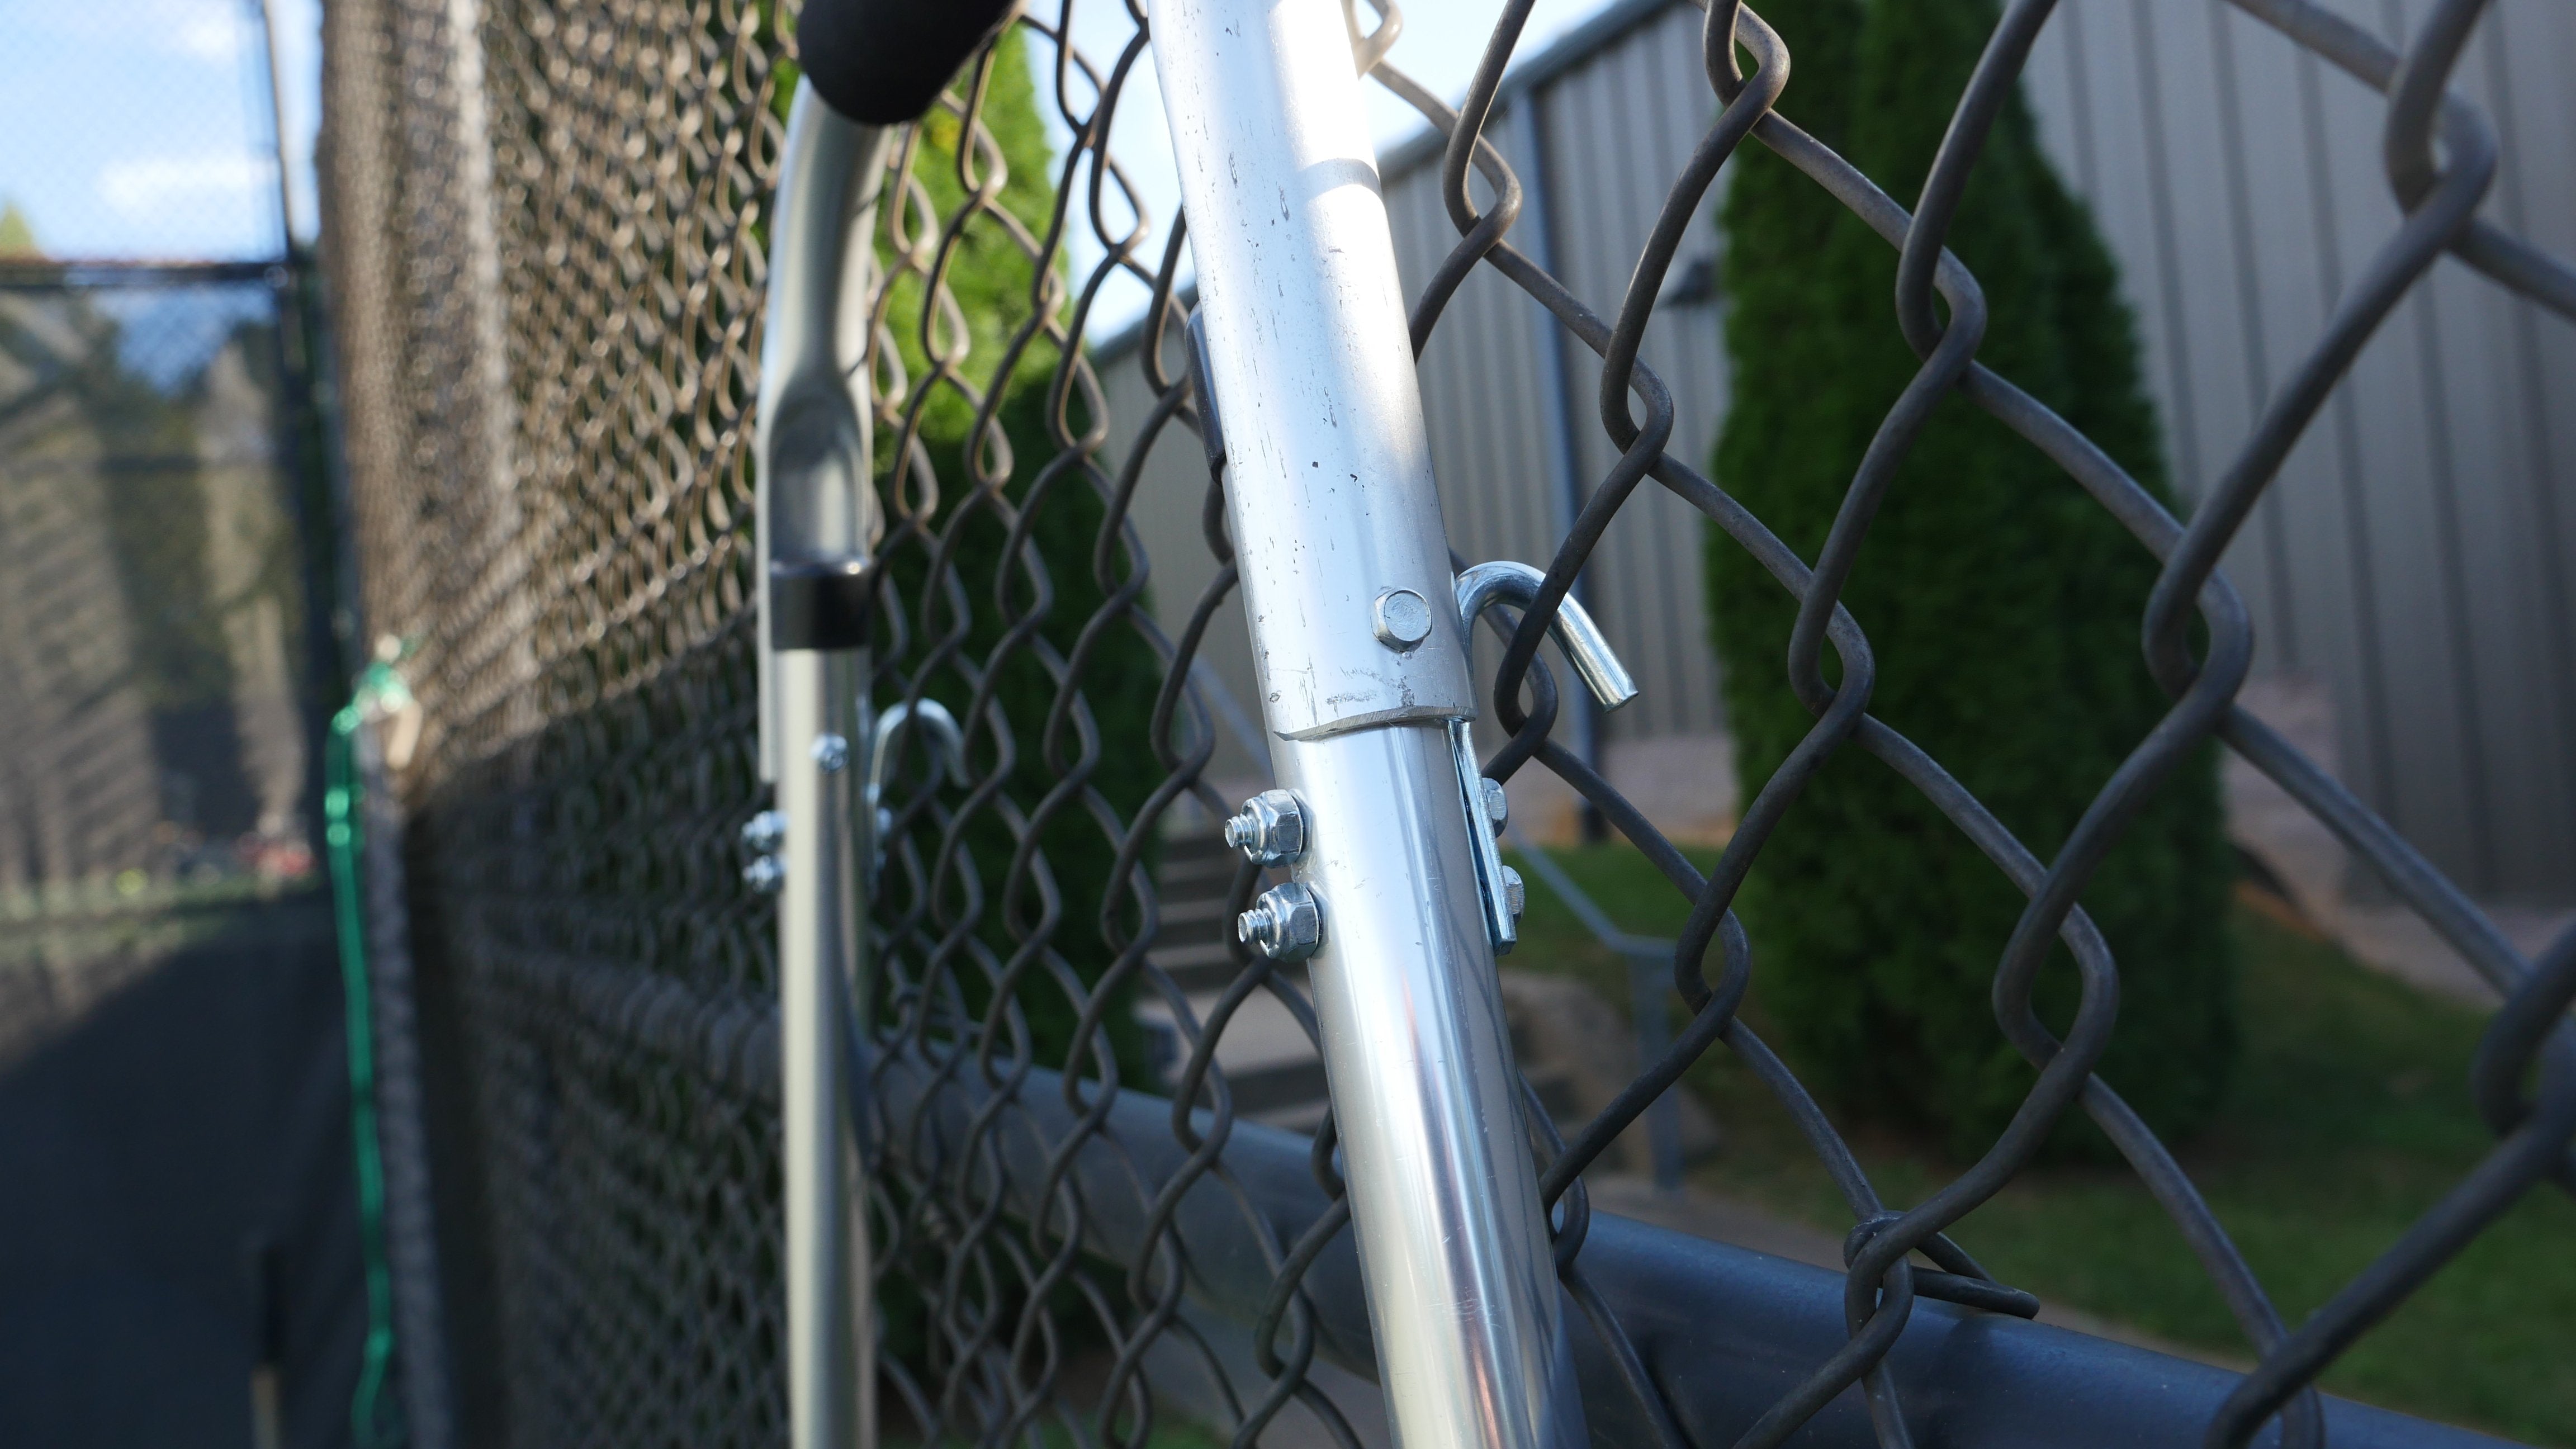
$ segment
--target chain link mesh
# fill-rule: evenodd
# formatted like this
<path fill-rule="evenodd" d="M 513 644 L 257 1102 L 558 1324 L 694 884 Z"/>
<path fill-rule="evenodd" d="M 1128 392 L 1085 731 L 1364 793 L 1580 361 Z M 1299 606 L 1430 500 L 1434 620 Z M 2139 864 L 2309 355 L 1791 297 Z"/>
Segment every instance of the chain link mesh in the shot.
<path fill-rule="evenodd" d="M 2028 394 L 1975 362 L 1983 302 L 1941 235 L 2050 4 L 2008 7 L 1912 213 L 1775 111 L 1790 56 L 1752 10 L 1709 4 L 1705 62 L 1723 109 L 1679 177 L 1615 315 L 1595 314 L 1513 244 L 1519 186 L 1481 131 L 1530 5 L 1507 5 L 1471 95 L 1454 111 L 1384 61 L 1399 18 L 1375 0 L 1352 24 L 1359 64 L 1446 135 L 1456 246 L 1414 303 L 1417 351 L 1468 272 L 1493 267 L 1605 360 L 1616 466 L 1596 484 L 1492 680 L 1503 778 L 1534 761 L 1569 781 L 1695 905 L 1674 977 L 1692 1016 L 1668 1056 L 1568 1143 L 1531 1112 L 1568 1290 L 1620 1362 L 1620 1313 L 1584 1277 L 1584 1169 L 1704 1052 L 1734 1051 L 1799 1120 L 1857 1220 L 1850 1340 L 1737 1441 L 1775 1445 L 1856 1383 L 1883 1443 L 1907 1443 L 1906 1412 L 1883 1359 L 1919 1296 L 2012 1302 L 1943 1231 L 2007 1185 L 2066 1113 L 2091 1115 L 2183 1230 L 2259 1358 L 2210 1435 L 2237 1444 L 2278 1414 L 2291 1444 L 2320 1443 L 2317 1374 L 2524 1191 L 2545 1178 L 2576 1189 L 2575 936 L 2530 960 L 2349 792 L 2232 702 L 2250 661 L 2250 624 L 2215 561 L 2359 347 L 2446 251 L 2510 290 L 2576 316 L 2576 273 L 2477 218 L 2496 154 L 2486 122 L 2443 88 L 2482 5 L 2440 3 L 2401 53 L 2306 0 L 2234 2 L 2389 98 L 2385 136 L 2399 225 L 2187 523 Z M 427 725 L 405 775 L 419 950 L 453 984 L 512 1441 L 772 1443 L 784 1436 L 772 915 L 739 881 L 735 830 L 758 806 L 751 603 L 749 407 L 791 25 L 753 0 L 493 0 L 480 11 L 429 0 L 349 0 L 329 12 L 330 226 L 358 545 L 373 628 L 403 638 Z M 1146 956 L 1163 931 L 1153 868 L 1175 812 L 1227 807 L 1203 778 L 1215 732 L 1190 664 L 1235 581 L 1230 562 L 1167 635 L 1129 512 L 1153 437 L 1197 422 L 1187 384 L 1141 349 L 1158 401 L 1137 438 L 1116 438 L 1081 340 L 1102 285 L 1122 271 L 1152 289 L 1149 338 L 1177 330 L 1181 227 L 1146 223 L 1105 143 L 1128 78 L 1150 59 L 1140 6 L 1117 55 L 1075 55 L 1069 1 L 1033 4 L 896 146 L 866 333 L 884 513 L 869 701 L 939 700 L 965 724 L 966 755 L 951 779 L 903 732 L 874 904 L 870 1110 L 889 1432 L 935 1442 L 1155 1442 L 1176 1355 L 1215 1372 L 1224 1434 L 1251 1444 L 1285 1412 L 1357 1442 L 1314 1374 L 1317 1308 L 1300 1279 L 1348 1223 L 1337 1207 L 1293 1239 L 1220 1155 L 1238 1125 L 1214 1045 L 1261 994 L 1315 1032 L 1300 981 L 1237 948 L 1232 982 L 1207 1014 Z M 2211 736 L 2254 763 L 2327 824 L 2505 996 L 2475 1068 L 2494 1153 L 2314 1317 L 2290 1332 L 2173 1157 L 2091 1070 L 2107 1035 L 2118 969 L 2075 898 L 2153 782 Z M 2163 564 L 2144 633 L 2173 710 L 2110 779 L 2055 860 L 2040 860 L 1869 706 L 1868 641 L 1839 606 L 1876 498 L 1932 404 L 1958 393 L 2054 459 Z M 1982 1159 L 1908 1211 L 1889 1210 L 1825 1114 L 1739 1015 L 1755 947 L 1725 908 L 1768 835 L 1825 757 L 1864 749 L 1913 783 L 2030 902 L 1995 971 L 1999 1027 L 2039 1070 L 2016 1124 Z M 1675 402 L 1638 353 L 1682 227 L 1747 138 L 1784 156 L 1903 254 L 1897 328 L 1923 359 L 1817 559 L 1801 559 L 1700 471 L 1664 452 Z M 1707 875 L 1561 744 L 1539 639 L 1612 518 L 1649 478 L 1703 512 L 1800 604 L 1792 675 L 1818 716 Z M 1245 1368 L 1183 1313 L 1183 1199 L 1214 1192 L 1251 1224 L 1273 1286 Z M 1134 1022 L 1139 1001 L 1159 1002 L 1180 1039 L 1169 1144 L 1120 1143 L 1106 1125 L 1119 1091 L 1162 1090 Z M 1027 75 L 1072 142 L 1045 176 L 1014 168 L 990 117 Z M 2029 1012 L 2031 982 L 2052 940 L 2072 948 L 2085 994 L 2062 1040 Z M 1630 1373 L 1640 1420 L 1685 1443 L 1661 1388 Z M 1076 1164 L 1103 1149 L 1139 1166 L 1117 1193 Z M 1337 1199 L 1328 1120 L 1312 1154 L 1317 1183 Z M 1205 546 L 1230 558 L 1212 483 Z M 1235 910 L 1263 884 L 1248 865 L 1231 882 Z"/>

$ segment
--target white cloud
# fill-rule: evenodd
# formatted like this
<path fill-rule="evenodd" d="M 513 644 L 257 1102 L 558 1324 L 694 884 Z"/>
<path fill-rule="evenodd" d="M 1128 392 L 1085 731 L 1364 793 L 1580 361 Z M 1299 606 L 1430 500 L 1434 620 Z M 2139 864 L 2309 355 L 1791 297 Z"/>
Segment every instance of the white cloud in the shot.
<path fill-rule="evenodd" d="M 260 192 L 275 186 L 273 161 L 251 156 L 218 153 L 205 155 L 119 159 L 101 167 L 98 178 L 98 195 L 112 208 L 131 217 L 145 217 L 176 204 L 187 204 Z"/>
<path fill-rule="evenodd" d="M 171 49 L 210 63 L 231 63 L 246 49 L 248 27 L 237 8 L 203 3 L 157 4 L 147 8 L 170 22 L 164 43 Z"/>
<path fill-rule="evenodd" d="M 209 64 L 232 64 L 244 56 L 256 38 L 246 11 L 237 0 L 94 0 L 68 5 L 55 0 L 0 0 L 0 30 L 30 31 L 70 41 L 176 54 Z"/>

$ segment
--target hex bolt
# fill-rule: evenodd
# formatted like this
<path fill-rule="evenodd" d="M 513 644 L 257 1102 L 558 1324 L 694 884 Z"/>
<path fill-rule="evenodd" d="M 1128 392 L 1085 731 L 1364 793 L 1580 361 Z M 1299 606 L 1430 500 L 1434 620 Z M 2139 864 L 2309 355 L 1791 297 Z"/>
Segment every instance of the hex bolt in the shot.
<path fill-rule="evenodd" d="M 1490 778 L 1482 778 L 1480 782 L 1484 811 L 1490 827 L 1497 834 L 1501 833 L 1507 825 L 1509 817 L 1508 799 L 1503 786 L 1500 782 Z"/>
<path fill-rule="evenodd" d="M 1385 647 L 1399 653 L 1408 652 L 1420 645 L 1430 634 L 1433 620 L 1429 605 L 1422 595 L 1409 589 L 1394 589 L 1381 592 L 1373 603 L 1373 621 L 1375 637 Z"/>
<path fill-rule="evenodd" d="M 775 809 L 761 811 L 743 825 L 740 834 L 741 844 L 754 855 L 768 855 L 777 851 L 782 843 L 788 828 L 788 819 L 784 812 Z"/>
<path fill-rule="evenodd" d="M 1508 914 L 1516 920 L 1523 914 L 1526 902 L 1526 889 L 1523 879 L 1517 870 L 1505 865 L 1502 869 L 1502 881 L 1504 900 Z"/>
<path fill-rule="evenodd" d="M 1312 957 L 1321 947 L 1324 931 L 1322 901 L 1304 883 L 1292 882 L 1267 890 L 1250 909 L 1240 915 L 1237 924 L 1239 939 L 1273 961 L 1294 962 Z"/>
<path fill-rule="evenodd" d="M 836 733 L 825 733 L 816 737 L 810 749 L 811 758 L 825 773 L 837 773 L 846 768 L 850 757 L 849 743 L 843 735 Z"/>
<path fill-rule="evenodd" d="M 742 870 L 742 880 L 755 894 L 770 895 L 778 893 L 783 887 L 787 871 L 784 862 L 775 855 L 761 855 Z"/>
<path fill-rule="evenodd" d="M 1237 814 L 1226 821 L 1222 832 L 1227 845 L 1242 850 L 1247 857 L 1263 865 L 1284 865 L 1302 856 L 1306 848 L 1307 831 L 1301 803 L 1294 794 L 1281 788 L 1262 792 L 1246 801 Z"/>

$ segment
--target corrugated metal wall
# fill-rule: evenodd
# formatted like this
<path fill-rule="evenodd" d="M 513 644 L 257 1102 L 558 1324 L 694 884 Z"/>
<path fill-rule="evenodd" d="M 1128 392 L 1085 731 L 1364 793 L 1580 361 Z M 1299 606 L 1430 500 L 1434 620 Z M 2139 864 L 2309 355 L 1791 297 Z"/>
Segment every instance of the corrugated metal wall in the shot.
<path fill-rule="evenodd" d="M 2343 777 L 2466 886 L 2490 898 L 2559 904 L 2576 898 L 2576 613 L 2567 573 L 2576 550 L 2576 499 L 2562 479 L 2576 456 L 2576 331 L 2446 262 L 2371 344 L 2232 552 L 2227 569 L 2255 606 L 2263 670 L 2317 678 L 2334 699 Z M 2227 5 L 2166 0 L 2065 0 L 2034 54 L 2027 87 L 2061 171 L 2090 199 L 2117 255 L 2145 338 L 2179 488 L 2195 497 L 2251 426 L 2282 365 L 2305 350 L 2342 287 L 2398 221 L 2378 162 L 2379 99 Z M 1598 311 L 1613 309 L 1670 181 L 1714 114 L 1697 56 L 1697 10 L 1645 0 L 1616 6 L 1517 73 L 1490 132 L 1530 192 L 1520 239 Z M 1482 272 L 1458 293 L 1421 366 L 1445 515 L 1461 553 L 1542 562 L 1582 491 L 1614 458 L 1597 422 L 1597 363 L 1579 344 L 1556 345 L 1535 303 Z M 1647 693 L 1603 729 L 1607 746 L 1723 730 L 1712 655 L 1705 641 L 1697 517 L 1650 485 L 1612 528 L 1586 597 Z M 2560 254 L 2576 253 L 2576 97 L 2556 81 L 2576 64 L 2576 15 L 2542 0 L 2503 0 L 2459 81 L 2496 123 L 2506 158 L 2487 214 Z M 1728 395 L 1719 300 L 1672 287 L 1645 352 L 1682 404 L 1673 451 L 1704 460 Z M 1425 141 L 1389 151 L 1383 181 L 1408 288 L 1427 275 L 1454 236 L 1437 199 L 1438 153 Z M 1151 457 L 1139 519 L 1157 559 L 1184 560 L 1204 484 L 1194 440 L 1175 436 Z M 1255 698 L 1239 617 L 1227 610 L 1208 655 L 1241 699 Z M 1132 421 L 1147 398 L 1130 349 L 1110 347 L 1111 406 Z M 2426 6 L 2345 2 L 2351 16 L 2395 41 Z M 1162 575 L 1160 607 L 1177 623 L 1206 580 Z M 1676 278 L 1718 246 L 1706 213 L 1682 249 Z"/>
<path fill-rule="evenodd" d="M 2446 259 L 2371 343 L 2246 530 L 2227 567 L 2256 610 L 2264 668 L 2320 678 L 2336 704 L 2342 776 L 2466 886 L 2492 898 L 2563 902 L 2576 897 L 2576 632 L 2566 572 L 2576 541 L 2576 331 Z M 2148 346 L 2179 486 L 2190 496 L 2222 469 L 2286 366 L 2319 331 L 2333 300 L 2400 219 L 2380 167 L 2380 98 L 2225 5 L 2075 0 L 2041 37 L 2029 89 L 2064 171 L 2091 200 L 2120 257 Z M 2493 119 L 2504 160 L 2486 215 L 2561 256 L 2576 252 L 2576 100 L 2562 79 L 2576 63 L 2576 13 L 2544 0 L 2507 0 L 2492 11 L 2454 83 Z M 2343 3 L 2345 14 L 2394 43 L 2425 18 L 2425 3 Z"/>

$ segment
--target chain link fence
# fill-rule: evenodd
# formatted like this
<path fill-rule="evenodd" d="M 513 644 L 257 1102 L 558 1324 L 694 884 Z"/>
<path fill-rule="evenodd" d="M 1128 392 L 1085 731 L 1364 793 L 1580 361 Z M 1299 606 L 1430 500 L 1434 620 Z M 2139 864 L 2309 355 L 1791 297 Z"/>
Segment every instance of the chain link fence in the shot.
<path fill-rule="evenodd" d="M 281 394 L 281 268 L 215 265 L 169 270 L 69 266 L 27 256 L 0 261 L 0 919 L 10 927 L 0 948 L 0 1032 L 29 1044 L 66 1025 L 174 946 L 217 930 L 233 907 L 309 889 L 317 869 L 310 819 L 310 657 L 295 467 Z"/>
<path fill-rule="evenodd" d="M 1353 15 L 1356 62 L 1444 133 L 1457 246 L 1413 303 L 1417 350 L 1468 271 L 1493 267 L 1602 358 L 1614 469 L 1597 481 L 1490 685 L 1508 739 L 1485 773 L 1545 767 L 1569 782 L 1695 906 L 1672 969 L 1688 1018 L 1662 1060 L 1569 1142 L 1529 1112 L 1596 1434 L 1619 1442 L 1781 1444 L 1808 1426 L 1830 1440 L 2044 1442 L 2054 1401 L 2135 1391 L 2137 1423 L 2242 1444 L 2277 1417 L 2283 1443 L 2407 1442 L 2413 1428 L 2318 1399 L 2321 1370 L 2528 1189 L 2576 1186 L 2575 938 L 2529 959 L 2350 794 L 2232 702 L 2251 653 L 2246 611 L 2214 563 L 2354 353 L 2442 255 L 2573 316 L 2576 273 L 2479 219 L 2497 143 L 2444 83 L 2483 7 L 2440 3 L 2399 52 L 2307 0 L 2238 3 L 2388 99 L 2383 142 L 2404 216 L 2189 521 L 2176 519 L 2078 432 L 1976 359 L 1983 301 L 1940 239 L 2049 4 L 2007 9 L 1911 213 L 1774 110 L 1791 58 L 1754 11 L 1711 4 L 1704 61 L 1724 109 L 1681 175 L 1616 312 L 1596 314 L 1514 245 L 1517 183 L 1479 132 L 1529 6 L 1507 6 L 1473 90 L 1454 111 L 1385 62 L 1395 10 Z M 785 1436 L 773 914 L 742 880 L 737 831 L 758 808 L 749 417 L 770 196 L 793 74 L 790 15 L 755 2 L 348 0 L 327 13 L 325 194 L 355 522 L 369 628 L 399 638 L 422 723 L 392 766 L 410 822 L 404 852 L 450 1255 L 463 1437 L 489 1443 L 775 1443 Z M 1149 337 L 1179 332 L 1184 229 L 1142 203 L 1106 150 L 1111 118 L 1149 52 L 1140 9 L 1115 10 L 1116 52 L 1077 55 L 1071 2 L 1031 5 L 895 146 L 858 366 L 876 410 L 880 505 L 870 706 L 937 700 L 965 727 L 953 770 L 899 733 L 870 926 L 879 990 L 862 1007 L 887 1432 L 926 1443 L 1363 1443 L 1382 1433 L 1329 1118 L 1309 1140 L 1240 1119 L 1215 1048 L 1256 998 L 1315 1033 L 1299 973 L 1230 947 L 1212 1011 L 1158 965 L 1158 862 L 1230 805 L 1203 780 L 1219 724 L 1190 667 L 1208 623 L 1235 600 L 1218 483 L 1204 513 L 1217 581 L 1164 631 L 1129 510 L 1154 435 L 1198 424 L 1188 381 L 1142 350 L 1159 401 L 1138 438 L 1116 437 L 1083 345 L 1103 286 L 1121 275 L 1150 290 Z M 2076 899 L 2155 781 L 2216 737 L 2319 816 L 2503 994 L 2475 1070 L 2494 1153 L 2318 1313 L 2291 1331 L 2171 1154 L 2092 1071 L 2110 1034 L 2119 971 Z M 2053 459 L 2163 564 L 2144 638 L 2173 710 L 2110 778 L 2054 860 L 2038 859 L 1906 737 L 1870 715 L 1869 641 L 1838 606 L 1877 498 L 1931 406 L 1957 393 Z M 1869 752 L 1916 787 L 2030 902 L 1994 973 L 1998 1028 L 2038 1069 L 2013 1126 L 1975 1164 L 1907 1210 L 1889 1208 L 1825 1112 L 1740 1015 L 1756 949 L 1726 908 L 1769 834 L 1828 755 Z M 1923 359 L 1817 559 L 1802 560 L 1691 463 L 1665 453 L 1675 399 L 1637 356 L 1683 223 L 1747 139 L 1783 155 L 1902 254 L 1895 328 Z M 1559 692 L 1536 647 L 1611 519 L 1648 480 L 1697 507 L 1799 602 L 1791 672 L 1818 718 L 1706 874 L 1553 736 Z M 2027 1167 L 2058 1119 L 2093 1119 L 2191 1243 L 2258 1362 L 2161 1404 L 2135 1361 L 1972 1334 L 1965 1309 L 2026 1317 L 2035 1307 L 1942 1235 Z M 1798 1120 L 1856 1221 L 1840 1294 L 1724 1268 L 1588 1211 L 1582 1173 L 1693 1061 L 1735 1052 Z M 2062 1037 L 2031 1013 L 2032 983 L 2053 940 L 2072 951 L 2084 993 Z M 1738 1364 L 1676 1324 L 1733 1313 L 1785 1327 Z M 1049 119 L 1072 143 L 1032 165 L 1028 130 Z M 1244 864 L 1228 899 L 1240 911 L 1266 882 Z M 1138 1009 L 1171 1024 L 1162 1056 Z"/>

